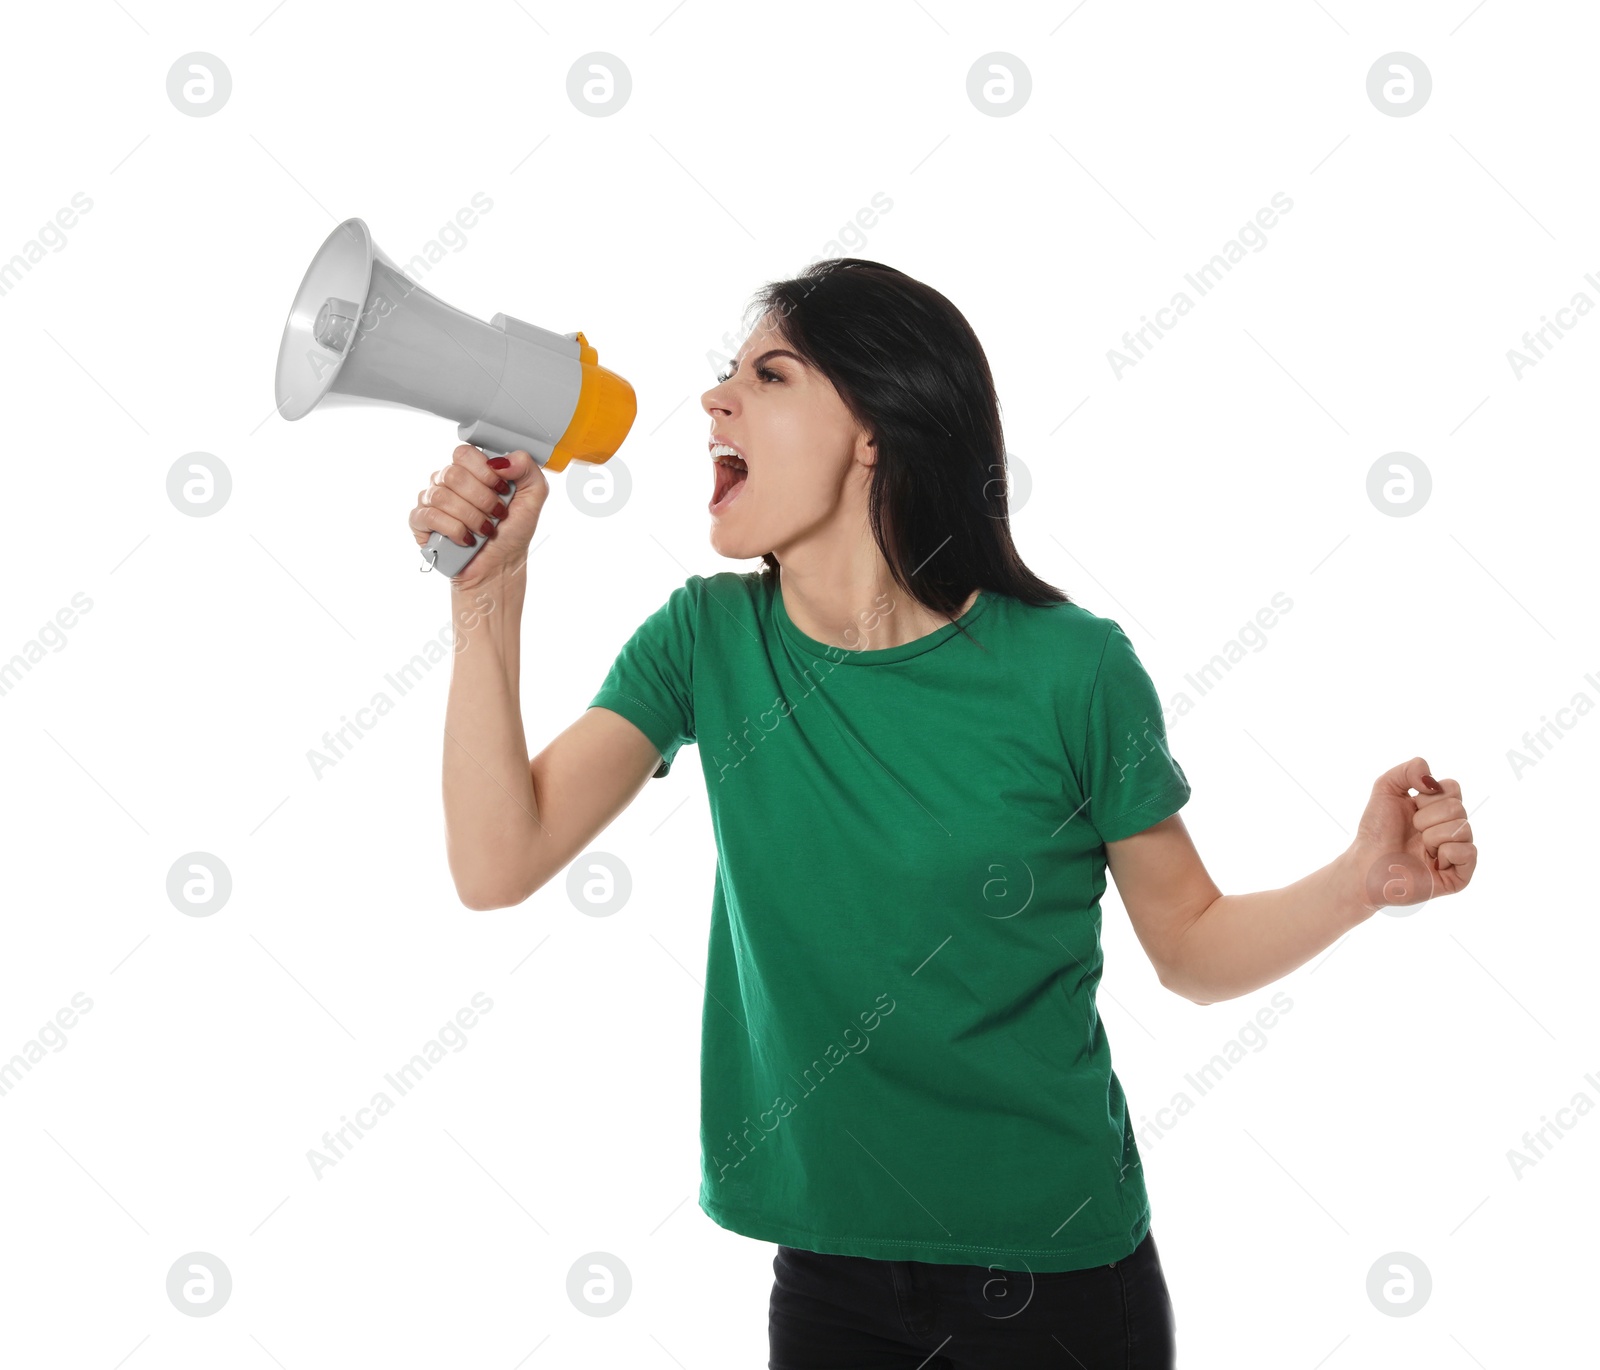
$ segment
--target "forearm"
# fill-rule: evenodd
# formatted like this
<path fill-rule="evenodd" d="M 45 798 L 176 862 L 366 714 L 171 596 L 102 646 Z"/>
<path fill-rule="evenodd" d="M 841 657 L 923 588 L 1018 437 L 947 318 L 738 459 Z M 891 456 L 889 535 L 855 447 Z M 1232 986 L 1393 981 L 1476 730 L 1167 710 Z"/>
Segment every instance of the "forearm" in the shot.
<path fill-rule="evenodd" d="M 526 589 L 525 572 L 495 576 L 472 590 L 451 589 L 451 605 L 457 639 L 446 711 L 442 774 L 448 861 L 457 890 L 469 907 L 501 907 L 519 900 L 526 885 L 526 867 L 542 833 L 520 706 L 520 627 Z"/>
<path fill-rule="evenodd" d="M 1176 992 L 1202 1004 L 1235 998 L 1270 984 L 1306 962 L 1369 917 L 1375 908 L 1363 901 L 1363 884 L 1347 854 L 1288 886 L 1272 890 L 1219 896 L 1189 925 L 1170 954 L 1163 982 Z"/>

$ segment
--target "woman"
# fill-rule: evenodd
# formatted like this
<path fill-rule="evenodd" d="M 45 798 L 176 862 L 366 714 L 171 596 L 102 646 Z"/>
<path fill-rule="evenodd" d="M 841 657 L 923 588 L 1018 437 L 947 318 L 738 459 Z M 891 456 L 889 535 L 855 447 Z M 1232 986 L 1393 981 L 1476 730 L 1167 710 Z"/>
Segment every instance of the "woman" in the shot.
<path fill-rule="evenodd" d="M 1158 694 L 1119 624 L 1076 605 L 1024 566 L 1009 535 L 1001 424 L 986 356 L 961 313 L 937 291 L 877 262 L 835 258 L 759 293 L 757 324 L 702 405 L 710 418 L 712 547 L 762 569 L 690 576 L 625 644 L 587 711 L 529 762 L 518 701 L 519 640 L 526 552 L 549 486 L 526 452 L 492 460 L 463 445 L 410 514 L 416 541 L 481 528 L 490 540 L 451 586 L 462 633 L 447 709 L 444 787 L 450 869 L 463 902 L 477 910 L 517 905 L 564 868 L 690 740 L 698 743 L 718 849 L 703 1022 L 700 1207 L 722 1227 L 777 1244 L 769 1318 L 771 1366 L 1170 1367 L 1174 1325 L 1128 1109 L 1097 1011 L 1100 901 L 1108 868 L 1162 984 L 1201 1005 L 1250 993 L 1294 969 L 1381 908 L 1463 888 L 1477 857 L 1457 783 L 1433 781 L 1419 756 L 1380 776 L 1349 850 L 1283 890 L 1222 896 L 1176 815 L 1191 787 L 1168 751 Z"/>

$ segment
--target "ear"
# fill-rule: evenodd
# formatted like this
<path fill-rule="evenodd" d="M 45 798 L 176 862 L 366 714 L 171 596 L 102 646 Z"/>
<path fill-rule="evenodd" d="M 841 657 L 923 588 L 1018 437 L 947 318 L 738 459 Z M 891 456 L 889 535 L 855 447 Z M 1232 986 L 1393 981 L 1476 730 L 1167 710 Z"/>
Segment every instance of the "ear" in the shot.
<path fill-rule="evenodd" d="M 856 459 L 864 465 L 870 467 L 875 465 L 877 458 L 875 439 L 864 431 L 858 435 L 855 450 Z"/>

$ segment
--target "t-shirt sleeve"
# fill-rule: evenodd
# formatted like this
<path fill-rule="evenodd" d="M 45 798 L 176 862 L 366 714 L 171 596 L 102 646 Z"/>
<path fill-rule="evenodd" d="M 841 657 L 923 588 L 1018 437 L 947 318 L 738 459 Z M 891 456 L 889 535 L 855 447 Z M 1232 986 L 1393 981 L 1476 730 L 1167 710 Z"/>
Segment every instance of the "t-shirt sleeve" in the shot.
<path fill-rule="evenodd" d="M 661 764 L 651 778 L 665 777 L 680 746 L 696 741 L 693 690 L 693 650 L 703 577 L 696 575 L 672 592 L 667 601 L 644 621 L 618 653 L 602 685 L 588 705 L 603 707 L 625 717 L 642 731 L 661 754 Z"/>
<path fill-rule="evenodd" d="M 1167 747 L 1163 710 L 1155 686 L 1123 629 L 1112 619 L 1090 695 L 1088 730 L 1084 748 L 1087 816 L 1103 842 L 1122 840 L 1159 822 L 1182 808 L 1192 790 L 1182 769 Z"/>

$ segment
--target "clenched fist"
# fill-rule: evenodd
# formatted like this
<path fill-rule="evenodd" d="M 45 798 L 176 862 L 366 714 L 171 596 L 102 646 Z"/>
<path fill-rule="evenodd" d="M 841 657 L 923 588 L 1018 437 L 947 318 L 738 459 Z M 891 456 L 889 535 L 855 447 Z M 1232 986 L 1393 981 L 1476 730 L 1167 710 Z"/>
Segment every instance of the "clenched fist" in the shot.
<path fill-rule="evenodd" d="M 502 457 L 490 457 L 474 445 L 462 443 L 453 450 L 450 463 L 433 474 L 409 514 L 408 522 L 419 547 L 436 531 L 465 547 L 474 543 L 468 529 L 487 538 L 475 556 L 451 582 L 453 590 L 466 591 L 508 570 L 520 569 L 550 488 L 543 468 L 521 449 Z M 508 479 L 517 485 L 513 494 Z"/>
<path fill-rule="evenodd" d="M 1434 780 L 1423 757 L 1413 757 L 1376 779 L 1353 846 L 1357 868 L 1365 873 L 1365 906 L 1373 911 L 1386 906 L 1415 904 L 1464 889 L 1472 877 L 1479 857 L 1458 782 L 1452 779 Z"/>

